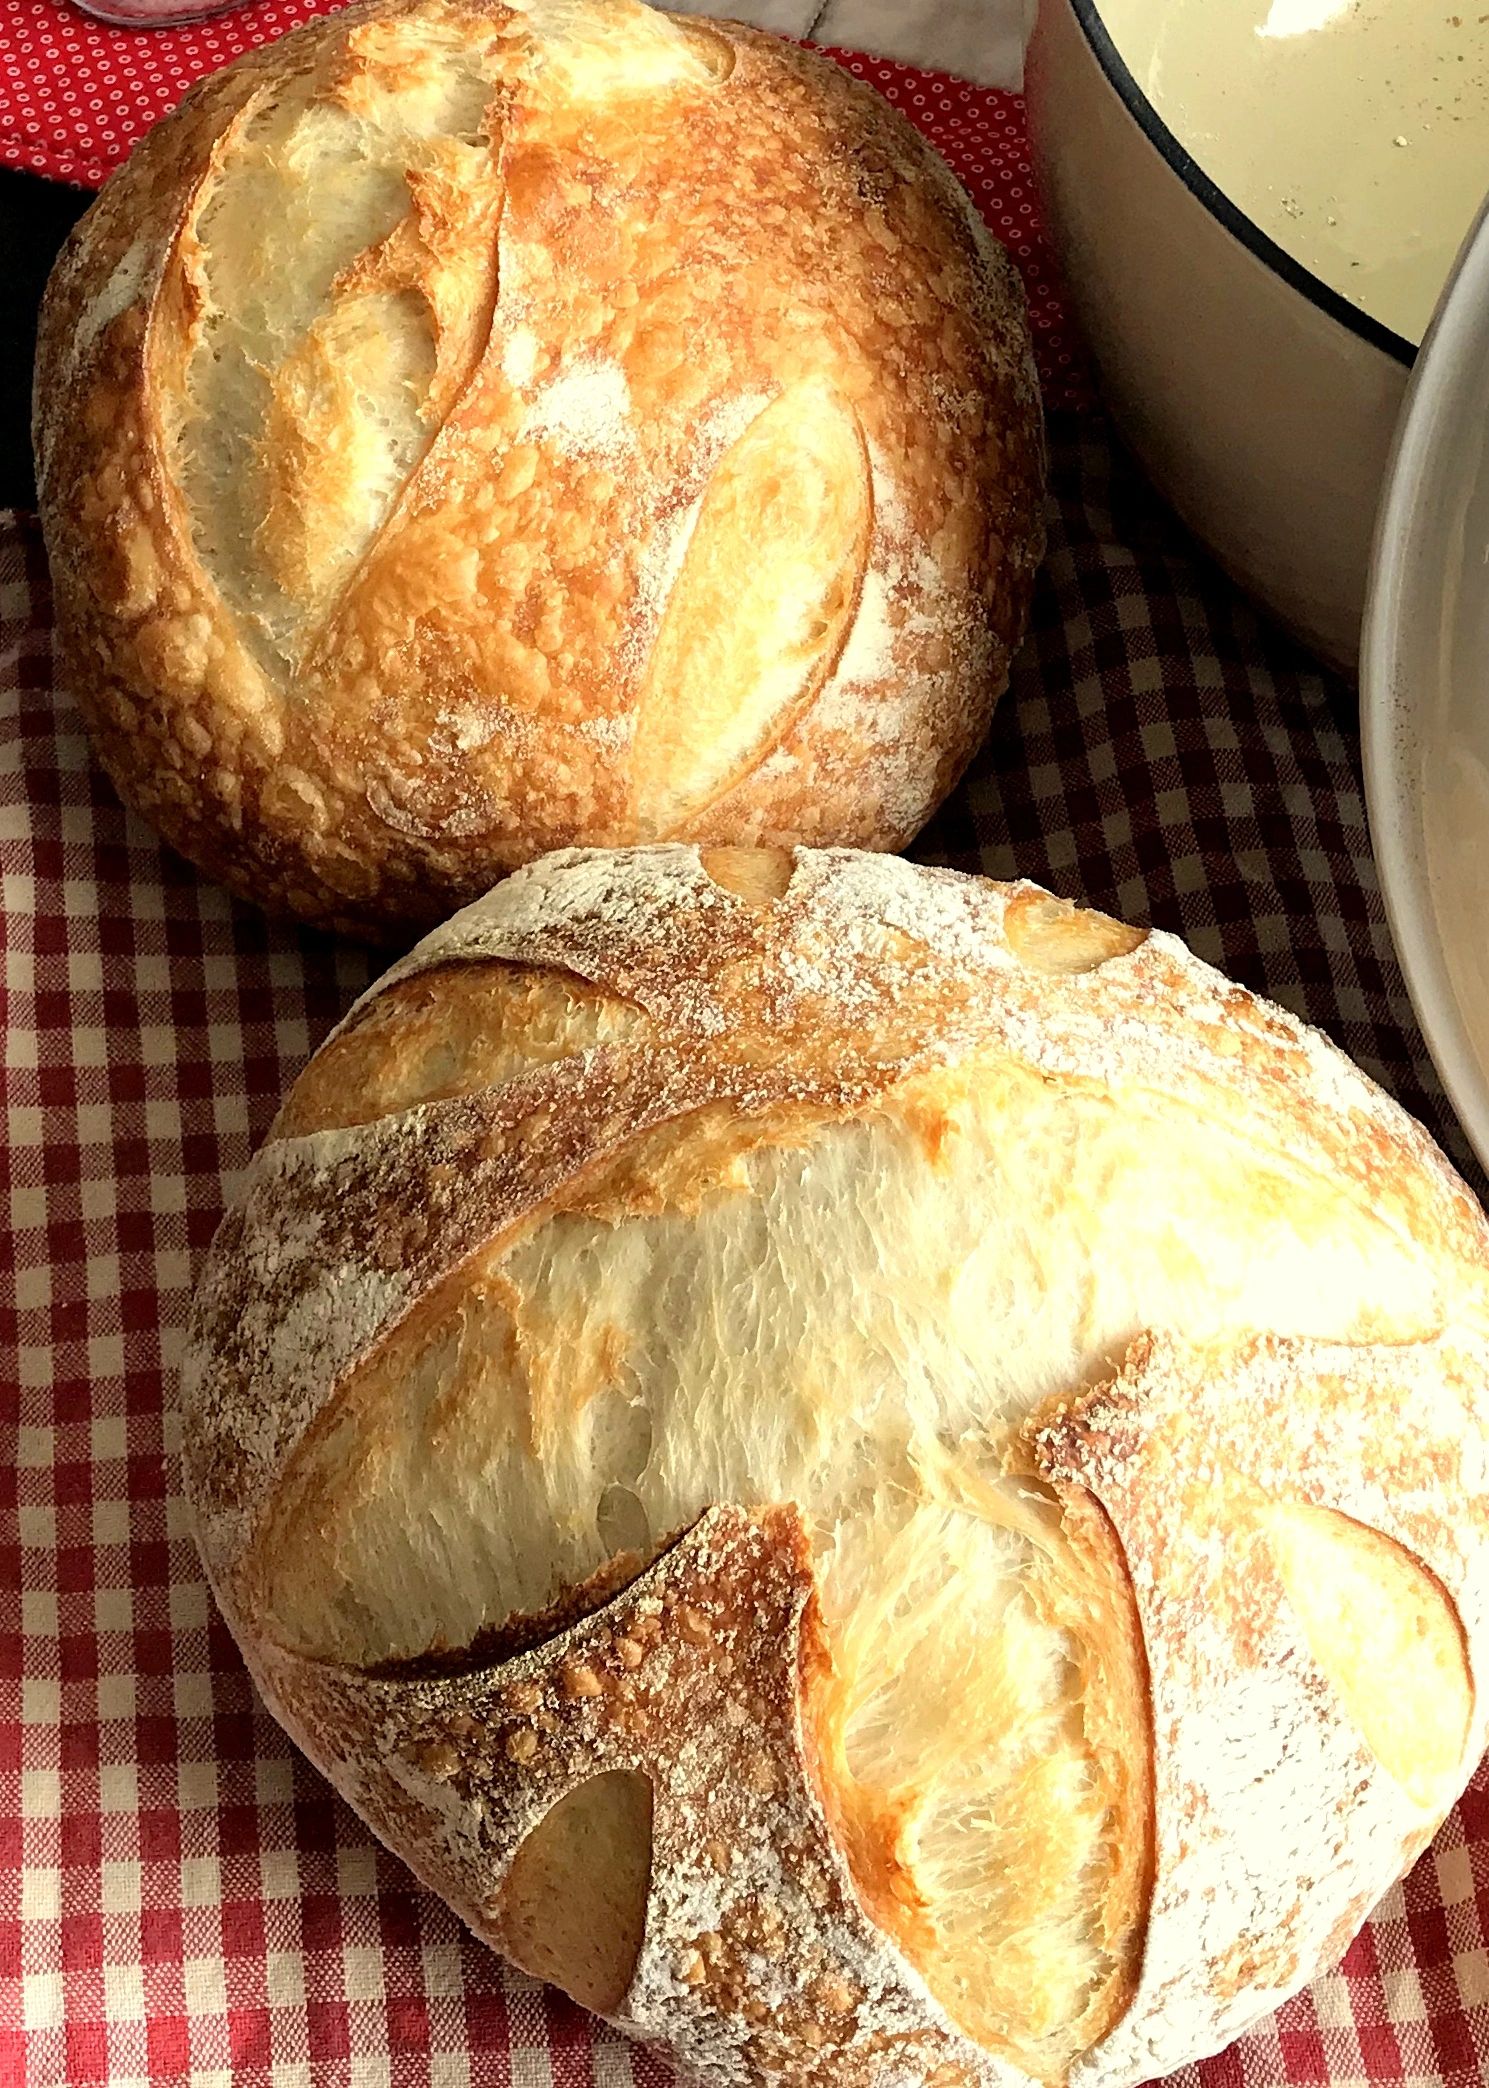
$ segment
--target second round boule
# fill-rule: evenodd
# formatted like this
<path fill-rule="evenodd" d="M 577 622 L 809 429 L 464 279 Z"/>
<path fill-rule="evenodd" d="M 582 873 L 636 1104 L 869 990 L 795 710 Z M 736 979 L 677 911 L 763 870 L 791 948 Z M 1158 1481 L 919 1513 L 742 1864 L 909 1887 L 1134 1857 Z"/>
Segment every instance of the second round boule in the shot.
<path fill-rule="evenodd" d="M 1180 943 L 1012 886 L 849 852 L 661 848 L 565 853 L 524 869 L 438 930 L 372 989 L 300 1076 L 220 1231 L 198 1290 L 182 1368 L 183 1478 L 214 1589 L 269 1705 L 361 1814 L 486 1941 L 724 2088 L 1132 2088 L 1214 2052 L 1338 1957 L 1370 1908 L 1434 1834 L 1484 1751 L 1489 1618 L 1489 1229 L 1426 1135 L 1323 1039 L 1200 964 Z"/>
<path fill-rule="evenodd" d="M 679 21 L 629 0 L 398 0 L 317 21 L 201 83 L 109 183 L 65 250 L 47 295 L 37 373 L 37 461 L 65 676 L 120 793 L 202 869 L 258 903 L 358 931 L 439 917 L 555 845 L 668 837 L 902 846 L 950 789 L 983 733 L 1023 628 L 1042 537 L 1040 409 L 1013 267 L 931 149 L 876 95 L 829 61 L 734 25 Z"/>

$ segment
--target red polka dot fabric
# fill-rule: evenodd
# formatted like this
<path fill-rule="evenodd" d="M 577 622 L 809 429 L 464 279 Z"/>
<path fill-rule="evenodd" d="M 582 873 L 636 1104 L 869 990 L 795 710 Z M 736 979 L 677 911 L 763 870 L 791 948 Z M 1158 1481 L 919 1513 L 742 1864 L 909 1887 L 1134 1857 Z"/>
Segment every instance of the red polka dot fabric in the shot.
<path fill-rule="evenodd" d="M 329 8 L 312 0 L 261 0 L 243 10 L 177 29 L 117 29 L 94 22 L 65 0 L 0 0 L 0 163 L 83 186 L 98 186 L 151 125 L 170 111 L 196 79 Z M 880 91 L 937 147 L 965 185 L 993 232 L 1013 254 L 1027 285 L 1042 379 L 1050 405 L 1086 406 L 1091 394 L 1063 312 L 1041 232 L 1021 97 L 849 51 L 827 54 Z"/>
<path fill-rule="evenodd" d="M 329 10 L 308 0 L 261 0 L 242 11 L 178 29 L 117 29 L 95 22 L 72 5 L 43 0 L 0 0 L 0 162 L 79 185 L 98 186 L 151 125 L 172 109 L 195 80 L 251 48 L 269 42 L 314 15 Z"/>

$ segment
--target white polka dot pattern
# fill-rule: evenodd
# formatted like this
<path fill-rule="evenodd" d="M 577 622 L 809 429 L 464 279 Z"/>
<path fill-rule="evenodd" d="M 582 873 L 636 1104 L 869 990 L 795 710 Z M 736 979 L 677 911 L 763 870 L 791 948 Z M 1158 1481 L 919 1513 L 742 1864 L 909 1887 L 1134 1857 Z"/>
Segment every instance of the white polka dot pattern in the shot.
<path fill-rule="evenodd" d="M 327 9 L 304 0 L 264 0 L 237 13 L 174 30 L 124 30 L 97 23 L 70 6 L 46 0 L 4 0 L 0 8 L 0 162 L 82 185 L 96 187 L 149 127 L 172 109 L 196 79 Z"/>

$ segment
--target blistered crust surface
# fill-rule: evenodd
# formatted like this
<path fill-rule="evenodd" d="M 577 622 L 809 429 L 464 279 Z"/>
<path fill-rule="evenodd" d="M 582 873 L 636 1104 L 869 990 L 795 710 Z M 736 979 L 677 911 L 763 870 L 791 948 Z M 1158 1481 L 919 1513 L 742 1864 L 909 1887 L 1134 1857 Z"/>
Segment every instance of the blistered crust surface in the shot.
<path fill-rule="evenodd" d="M 688 830 L 718 841 L 834 841 L 897 848 L 939 803 L 981 737 L 1021 633 L 1042 538 L 1040 417 L 1017 278 L 934 153 L 877 97 L 824 60 L 732 25 L 675 24 L 627 0 L 517 8 L 455 0 L 396 0 L 309 25 L 195 90 L 110 182 L 58 263 L 43 316 L 36 391 L 39 476 L 65 669 L 102 758 L 121 789 L 188 857 L 247 897 L 347 928 L 438 918 L 544 848 Z M 805 593 L 791 608 L 792 565 L 748 595 L 754 533 L 800 544 Z M 700 734 L 687 662 L 717 646 L 713 688 L 738 687 L 730 718 Z M 365 229 L 325 258 L 315 313 L 294 309 L 295 268 L 310 274 L 341 209 Z M 265 347 L 234 315 L 263 308 L 281 328 Z M 752 623 L 733 649 L 718 637 L 723 608 Z M 274 126 L 298 95 L 305 120 L 280 140 Z M 791 430 L 841 428 L 816 451 Z"/>

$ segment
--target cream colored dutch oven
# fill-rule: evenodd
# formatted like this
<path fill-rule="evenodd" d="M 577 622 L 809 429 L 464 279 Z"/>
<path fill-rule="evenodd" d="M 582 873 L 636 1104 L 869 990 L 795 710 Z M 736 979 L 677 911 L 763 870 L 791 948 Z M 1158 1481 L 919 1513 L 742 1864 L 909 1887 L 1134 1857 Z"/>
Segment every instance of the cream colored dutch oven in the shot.
<path fill-rule="evenodd" d="M 1422 0 L 1091 0 L 1041 0 L 1026 76 L 1036 165 L 1072 300 L 1089 338 L 1113 415 L 1163 492 L 1229 571 L 1324 656 L 1348 670 L 1355 665 L 1377 499 L 1409 371 L 1449 268 L 1489 180 L 1489 17 Z"/>

